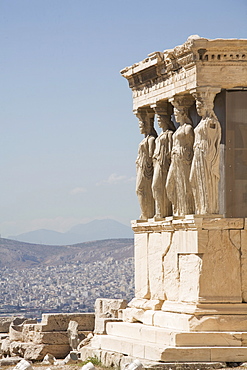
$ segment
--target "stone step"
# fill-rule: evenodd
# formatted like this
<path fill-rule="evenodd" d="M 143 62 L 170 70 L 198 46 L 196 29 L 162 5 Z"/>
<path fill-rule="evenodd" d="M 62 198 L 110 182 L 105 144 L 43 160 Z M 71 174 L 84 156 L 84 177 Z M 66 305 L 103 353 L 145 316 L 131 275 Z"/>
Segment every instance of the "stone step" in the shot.
<path fill-rule="evenodd" d="M 179 362 L 201 362 L 219 361 L 228 362 L 247 362 L 247 347 L 180 347 L 164 346 L 146 342 L 120 337 L 109 335 L 96 335 L 93 339 L 91 343 L 92 348 L 119 353 L 141 359 L 152 360 L 150 361 Z"/>
<path fill-rule="evenodd" d="M 189 347 L 193 346 L 197 347 L 216 346 L 224 347 L 227 346 L 232 346 L 236 347 L 247 346 L 247 332 L 177 332 L 173 330 L 140 324 L 138 323 L 112 322 L 106 323 L 106 333 L 113 336 L 155 344 L 164 346 L 181 347 Z"/>

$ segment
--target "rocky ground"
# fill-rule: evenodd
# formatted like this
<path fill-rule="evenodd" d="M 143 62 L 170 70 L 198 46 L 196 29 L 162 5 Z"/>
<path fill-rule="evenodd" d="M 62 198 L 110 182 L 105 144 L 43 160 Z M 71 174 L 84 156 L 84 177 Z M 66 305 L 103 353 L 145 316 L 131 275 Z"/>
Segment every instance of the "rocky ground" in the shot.
<path fill-rule="evenodd" d="M 36 362 L 32 364 L 33 370 L 81 370 L 85 362 L 78 361 L 77 363 L 73 364 L 64 364 L 62 360 L 58 360 L 56 365 L 48 365 L 41 362 Z M 205 367 L 202 363 L 195 366 L 195 363 L 191 365 L 183 363 L 177 363 L 172 365 L 163 363 L 159 366 L 155 366 L 148 368 L 151 370 L 190 370 L 198 370 L 205 369 Z M 232 370 L 247 370 L 247 363 L 241 364 L 233 363 L 229 363 L 225 366 L 217 369 Z M 119 368 L 115 368 L 111 367 L 108 368 L 99 364 L 95 366 L 95 370 L 119 370 Z M 0 367 L 1 370 L 14 370 L 16 364 L 8 365 L 5 366 L 1 364 Z M 206 370 L 211 370 L 208 366 Z M 133 370 L 140 370 L 138 369 L 130 369 Z M 211 369 L 214 370 L 213 366 Z M 147 369 L 147 367 L 144 368 Z"/>

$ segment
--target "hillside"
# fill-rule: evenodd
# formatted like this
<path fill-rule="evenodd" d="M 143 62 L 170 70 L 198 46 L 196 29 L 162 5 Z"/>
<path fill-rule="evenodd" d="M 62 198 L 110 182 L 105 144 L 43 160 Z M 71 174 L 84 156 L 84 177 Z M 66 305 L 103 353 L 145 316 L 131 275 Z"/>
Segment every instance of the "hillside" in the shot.
<path fill-rule="evenodd" d="M 129 257 L 133 257 L 133 239 L 111 239 L 92 241 L 66 246 L 59 246 L 27 243 L 3 238 L 0 238 L 0 268 L 6 266 L 9 268 L 20 269 L 28 267 L 60 265 L 70 263 L 86 263 L 105 260 L 106 258 L 111 257 L 115 260 L 121 260 Z"/>

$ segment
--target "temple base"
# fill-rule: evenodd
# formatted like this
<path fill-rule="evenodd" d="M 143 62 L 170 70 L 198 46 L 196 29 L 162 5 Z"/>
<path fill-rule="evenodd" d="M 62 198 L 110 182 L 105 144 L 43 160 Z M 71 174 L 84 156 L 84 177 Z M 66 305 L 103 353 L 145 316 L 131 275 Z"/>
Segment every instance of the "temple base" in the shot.
<path fill-rule="evenodd" d="M 96 333 L 90 345 L 91 351 L 109 352 L 150 361 L 169 362 L 247 362 L 247 231 L 245 219 L 227 219 L 220 216 L 206 217 L 189 215 L 183 218 L 169 217 L 161 221 L 149 220 L 145 222 L 131 222 L 135 233 L 135 297 L 122 312 L 122 322 L 106 322 L 103 336 Z"/>

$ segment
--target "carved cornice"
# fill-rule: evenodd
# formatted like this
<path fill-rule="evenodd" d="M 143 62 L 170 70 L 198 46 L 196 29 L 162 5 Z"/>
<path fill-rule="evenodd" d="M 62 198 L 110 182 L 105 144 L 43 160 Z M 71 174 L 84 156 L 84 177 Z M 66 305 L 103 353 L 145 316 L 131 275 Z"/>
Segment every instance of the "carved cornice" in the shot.
<path fill-rule="evenodd" d="M 164 232 L 173 232 L 177 230 L 216 230 L 223 229 L 221 230 L 234 229 L 244 229 L 245 222 L 244 224 L 245 219 L 241 218 L 223 218 L 219 214 L 217 217 L 213 217 L 213 215 L 206 217 L 198 215 L 188 215 L 184 217 L 174 217 L 176 216 L 167 217 L 162 221 L 154 221 L 152 218 L 145 222 L 137 220 L 133 220 L 131 224 L 133 230 L 136 234 L 141 233 Z"/>
<path fill-rule="evenodd" d="M 150 90 L 159 88 L 165 86 L 168 80 L 177 76 L 177 80 L 185 78 L 182 74 L 194 66 L 198 67 L 233 66 L 247 66 L 247 39 L 219 39 L 211 40 L 197 36 L 190 36 L 184 44 L 163 52 L 156 52 L 148 55 L 148 57 L 142 61 L 124 69 L 120 73 L 128 80 L 130 86 L 135 93 L 134 97 L 150 92 Z"/>

